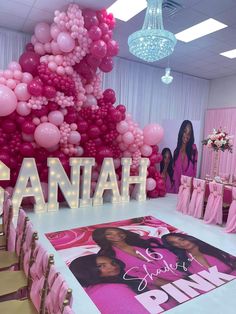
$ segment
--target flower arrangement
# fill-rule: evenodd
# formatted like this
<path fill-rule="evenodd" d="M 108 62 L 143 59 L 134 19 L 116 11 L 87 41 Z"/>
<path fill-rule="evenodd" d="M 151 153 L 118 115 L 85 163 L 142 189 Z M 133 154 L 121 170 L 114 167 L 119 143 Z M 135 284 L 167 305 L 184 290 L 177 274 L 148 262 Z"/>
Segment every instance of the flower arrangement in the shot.
<path fill-rule="evenodd" d="M 233 148 L 232 137 L 234 136 L 229 136 L 227 132 L 223 131 L 222 128 L 217 129 L 213 129 L 213 133 L 208 135 L 207 139 L 202 140 L 202 144 L 208 146 L 206 147 L 211 148 L 215 151 L 223 151 L 227 150 L 232 153 L 232 146 Z"/>

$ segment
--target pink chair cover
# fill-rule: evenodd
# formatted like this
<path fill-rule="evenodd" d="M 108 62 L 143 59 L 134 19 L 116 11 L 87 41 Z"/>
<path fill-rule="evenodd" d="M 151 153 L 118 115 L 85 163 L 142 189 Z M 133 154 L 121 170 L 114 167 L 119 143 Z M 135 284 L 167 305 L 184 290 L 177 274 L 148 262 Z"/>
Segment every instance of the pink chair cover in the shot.
<path fill-rule="evenodd" d="M 191 199 L 189 206 L 189 209 L 188 214 L 195 217 L 196 218 L 200 218 L 202 217 L 204 201 L 205 191 L 206 184 L 205 180 L 194 178 L 193 181 L 193 191 Z"/>
<path fill-rule="evenodd" d="M 206 223 L 213 224 L 222 224 L 223 218 L 223 212 L 222 208 L 223 204 L 223 185 L 215 182 L 210 182 L 209 185 L 210 194 L 209 195 L 205 212 L 204 216 L 204 220 Z"/>
<path fill-rule="evenodd" d="M 30 297 L 37 311 L 39 311 L 41 302 L 42 293 L 41 293 L 46 279 L 45 276 L 48 265 L 49 258 L 49 254 L 47 252 L 41 244 L 37 242 L 37 244 L 34 253 L 35 262 L 32 266 L 30 270 L 30 272 L 32 279 L 32 284 L 30 293 Z"/>
<path fill-rule="evenodd" d="M 229 209 L 229 212 L 227 220 L 226 227 L 225 231 L 229 233 L 236 233 L 236 187 L 233 187 L 232 190 L 232 199 L 233 199 Z"/>
<path fill-rule="evenodd" d="M 8 219 L 10 207 L 12 204 L 11 200 L 9 198 L 5 199 L 7 198 L 4 199 L 3 208 L 3 217 L 4 231 L 5 235 L 7 231 L 8 222 Z M 13 216 L 13 212 L 10 218 L 11 221 L 13 217 Z"/>
<path fill-rule="evenodd" d="M 20 207 L 18 214 L 17 224 L 16 231 L 16 252 L 19 257 L 20 251 L 21 242 L 22 238 L 24 229 L 24 225 L 26 217 L 27 217 L 25 211 L 21 208 Z"/>
<path fill-rule="evenodd" d="M 55 267 L 51 267 L 50 271 L 49 280 L 49 292 L 46 298 L 46 308 L 49 314 L 61 314 L 62 312 L 63 303 L 66 297 L 68 288 L 69 288 L 63 277 L 60 273 L 57 273 Z M 70 305 L 72 304 L 72 298 L 71 298 L 69 306 Z M 50 281 L 51 283 L 53 285 L 50 285 Z"/>
<path fill-rule="evenodd" d="M 33 235 L 35 231 L 33 225 L 30 221 L 27 222 L 26 231 L 26 236 L 25 241 L 23 245 L 23 254 L 24 258 L 23 262 L 23 266 L 25 274 L 27 275 L 29 271 L 30 258 L 31 252 L 31 247 Z"/>
<path fill-rule="evenodd" d="M 184 176 L 182 174 L 181 179 L 181 185 L 180 185 L 178 194 L 176 210 L 182 212 L 183 214 L 187 214 L 190 201 L 191 191 L 192 177 Z"/>
<path fill-rule="evenodd" d="M 75 314 L 75 313 L 69 305 L 67 307 L 66 305 L 63 311 L 63 314 Z"/>
<path fill-rule="evenodd" d="M 15 246 L 16 234 L 16 230 L 14 225 L 12 221 L 10 224 L 9 234 L 7 246 L 7 250 L 10 252 L 14 252 L 15 250 Z"/>

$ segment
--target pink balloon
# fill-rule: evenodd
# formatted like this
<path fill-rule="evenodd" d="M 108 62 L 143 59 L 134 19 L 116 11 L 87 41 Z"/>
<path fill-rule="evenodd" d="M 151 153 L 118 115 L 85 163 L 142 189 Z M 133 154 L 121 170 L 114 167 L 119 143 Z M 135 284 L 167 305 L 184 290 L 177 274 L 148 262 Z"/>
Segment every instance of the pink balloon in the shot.
<path fill-rule="evenodd" d="M 5 79 L 9 79 L 13 78 L 13 71 L 12 71 L 8 69 L 3 72 L 3 77 L 4 75 Z"/>
<path fill-rule="evenodd" d="M 35 131 L 34 136 L 36 143 L 40 146 L 45 148 L 49 148 L 58 144 L 60 140 L 60 132 L 58 128 L 53 124 L 48 122 L 44 122 L 37 126 Z"/>
<path fill-rule="evenodd" d="M 148 145 L 156 145 L 160 143 L 164 135 L 164 131 L 162 127 L 158 124 L 150 124 L 146 126 L 145 126 L 143 131 L 144 139 L 144 143 Z"/>
<path fill-rule="evenodd" d="M 13 74 L 14 79 L 21 81 L 23 76 L 23 73 L 19 70 L 15 70 Z"/>
<path fill-rule="evenodd" d="M 6 116 L 10 114 L 16 109 L 17 103 L 17 99 L 15 94 L 9 87 L 0 84 L 0 116 Z"/>
<path fill-rule="evenodd" d="M 41 22 L 36 24 L 34 32 L 36 37 L 39 42 L 44 43 L 50 42 L 50 41 L 52 38 L 50 32 L 50 28 L 49 24 L 48 24 L 44 22 Z"/>
<path fill-rule="evenodd" d="M 57 42 L 59 47 L 63 52 L 67 53 L 73 50 L 75 46 L 75 42 L 73 38 L 71 37 L 69 33 L 65 32 L 60 32 L 57 38 Z"/>
<path fill-rule="evenodd" d="M 22 116 L 26 116 L 30 114 L 31 113 L 31 109 L 28 106 L 27 102 L 19 101 L 21 102 L 18 102 L 16 110 L 18 114 Z"/>
<path fill-rule="evenodd" d="M 51 33 L 52 38 L 56 40 L 60 32 L 60 30 L 57 25 L 53 23 L 51 26 L 50 31 L 50 35 Z"/>
<path fill-rule="evenodd" d="M 97 100 L 93 95 L 89 94 L 88 96 L 87 94 L 86 101 L 85 100 L 84 105 L 85 107 L 96 106 L 97 104 Z"/>
<path fill-rule="evenodd" d="M 151 155 L 152 153 L 152 147 L 148 145 L 144 144 L 141 148 L 140 150 L 142 155 L 142 156 L 147 157 Z"/>
<path fill-rule="evenodd" d="M 155 189 L 156 187 L 156 181 L 152 178 L 147 178 L 146 183 L 146 189 L 147 191 L 151 191 Z"/>
<path fill-rule="evenodd" d="M 123 134 L 128 131 L 129 127 L 128 123 L 126 121 L 122 121 L 118 123 L 116 127 L 117 131 L 121 134 Z"/>
<path fill-rule="evenodd" d="M 46 51 L 45 52 L 44 45 L 42 43 L 38 42 L 34 45 L 34 49 L 36 53 L 40 55 L 44 55 Z"/>
<path fill-rule="evenodd" d="M 17 70 L 21 71 L 21 67 L 19 63 L 15 61 L 11 61 L 8 65 L 8 69 L 13 71 Z"/>
<path fill-rule="evenodd" d="M 28 73 L 29 72 L 24 72 L 22 75 L 22 81 L 23 83 L 27 83 L 28 84 L 31 80 L 32 82 L 33 77 L 32 74 Z"/>
<path fill-rule="evenodd" d="M 53 40 L 51 43 L 51 48 L 52 52 L 54 55 L 58 55 L 62 53 L 62 52 L 59 47 L 57 42 Z"/>
<path fill-rule="evenodd" d="M 54 110 L 56 111 L 52 111 L 48 114 L 48 118 L 49 122 L 57 126 L 61 125 L 63 123 L 64 119 L 64 115 L 58 110 Z"/>
<path fill-rule="evenodd" d="M 69 136 L 68 140 L 70 144 L 78 144 L 80 142 L 81 138 L 80 134 L 78 133 L 80 132 L 75 131 L 71 131 L 70 135 Z"/>
<path fill-rule="evenodd" d="M 14 79 L 8 79 L 6 83 L 6 87 L 7 86 L 11 89 L 13 90 L 16 86 L 16 83 Z"/>
<path fill-rule="evenodd" d="M 129 132 L 126 132 L 123 136 L 123 140 L 125 144 L 129 144 L 128 145 L 133 143 L 134 141 L 134 137 L 133 133 L 128 131 Z"/>

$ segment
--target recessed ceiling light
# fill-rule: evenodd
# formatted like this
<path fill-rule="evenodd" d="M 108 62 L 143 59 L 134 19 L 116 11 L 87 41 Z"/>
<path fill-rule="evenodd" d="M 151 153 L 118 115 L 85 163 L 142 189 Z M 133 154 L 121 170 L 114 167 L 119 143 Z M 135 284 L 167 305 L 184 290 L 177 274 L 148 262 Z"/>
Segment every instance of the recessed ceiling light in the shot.
<path fill-rule="evenodd" d="M 221 53 L 219 54 L 223 56 L 231 59 L 236 58 L 236 49 L 232 49 L 234 50 L 231 50 L 224 52 Z"/>
<path fill-rule="evenodd" d="M 189 42 L 219 30 L 224 28 L 228 26 L 214 19 L 210 18 L 189 28 L 182 31 L 176 34 L 175 35 L 176 38 L 181 41 L 185 42 Z"/>
<path fill-rule="evenodd" d="M 108 13 L 112 13 L 114 16 L 116 18 L 125 22 L 132 18 L 132 17 L 136 15 L 147 7 L 147 1 L 145 0 L 138 0 L 132 1 L 122 0 L 118 0 L 112 4 L 107 10 Z"/>

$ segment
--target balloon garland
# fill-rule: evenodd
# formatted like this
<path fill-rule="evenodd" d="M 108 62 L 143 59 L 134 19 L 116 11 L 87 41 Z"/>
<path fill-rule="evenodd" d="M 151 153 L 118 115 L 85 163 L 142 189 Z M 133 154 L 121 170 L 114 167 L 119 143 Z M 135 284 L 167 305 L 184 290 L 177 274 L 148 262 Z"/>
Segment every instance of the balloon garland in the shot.
<path fill-rule="evenodd" d="M 117 55 L 119 50 L 117 42 L 112 39 L 115 20 L 112 14 L 108 14 L 105 9 L 98 11 L 87 9 L 82 10 L 75 4 L 69 4 L 67 11 L 55 11 L 54 22 L 50 25 L 43 22 L 37 24 L 30 42 L 26 45 L 25 51 L 20 57 L 18 62 L 14 61 L 10 62 L 7 69 L 0 71 L 0 143 L 1 147 L 0 158 L 11 170 L 11 178 L 10 185 L 14 187 L 23 157 L 35 157 L 42 184 L 45 185 L 47 181 L 47 157 L 58 157 L 69 175 L 69 158 L 73 156 L 84 157 L 95 157 L 96 161 L 92 176 L 92 187 L 96 185 L 101 164 L 105 157 L 113 157 L 118 180 L 121 176 L 120 157 L 132 157 L 131 175 L 137 174 L 140 157 L 148 157 L 150 162 L 148 169 L 147 186 L 147 192 L 150 197 L 165 196 L 165 184 L 160 174 L 156 169 L 155 164 L 161 162 L 161 156 L 158 151 L 158 146 L 163 136 L 163 128 L 157 124 L 149 124 L 142 130 L 127 112 L 125 106 L 121 104 L 115 106 L 116 96 L 113 89 L 101 90 L 101 72 L 110 72 L 113 68 L 113 57 Z M 6 182 L 5 186 L 10 184 Z"/>

